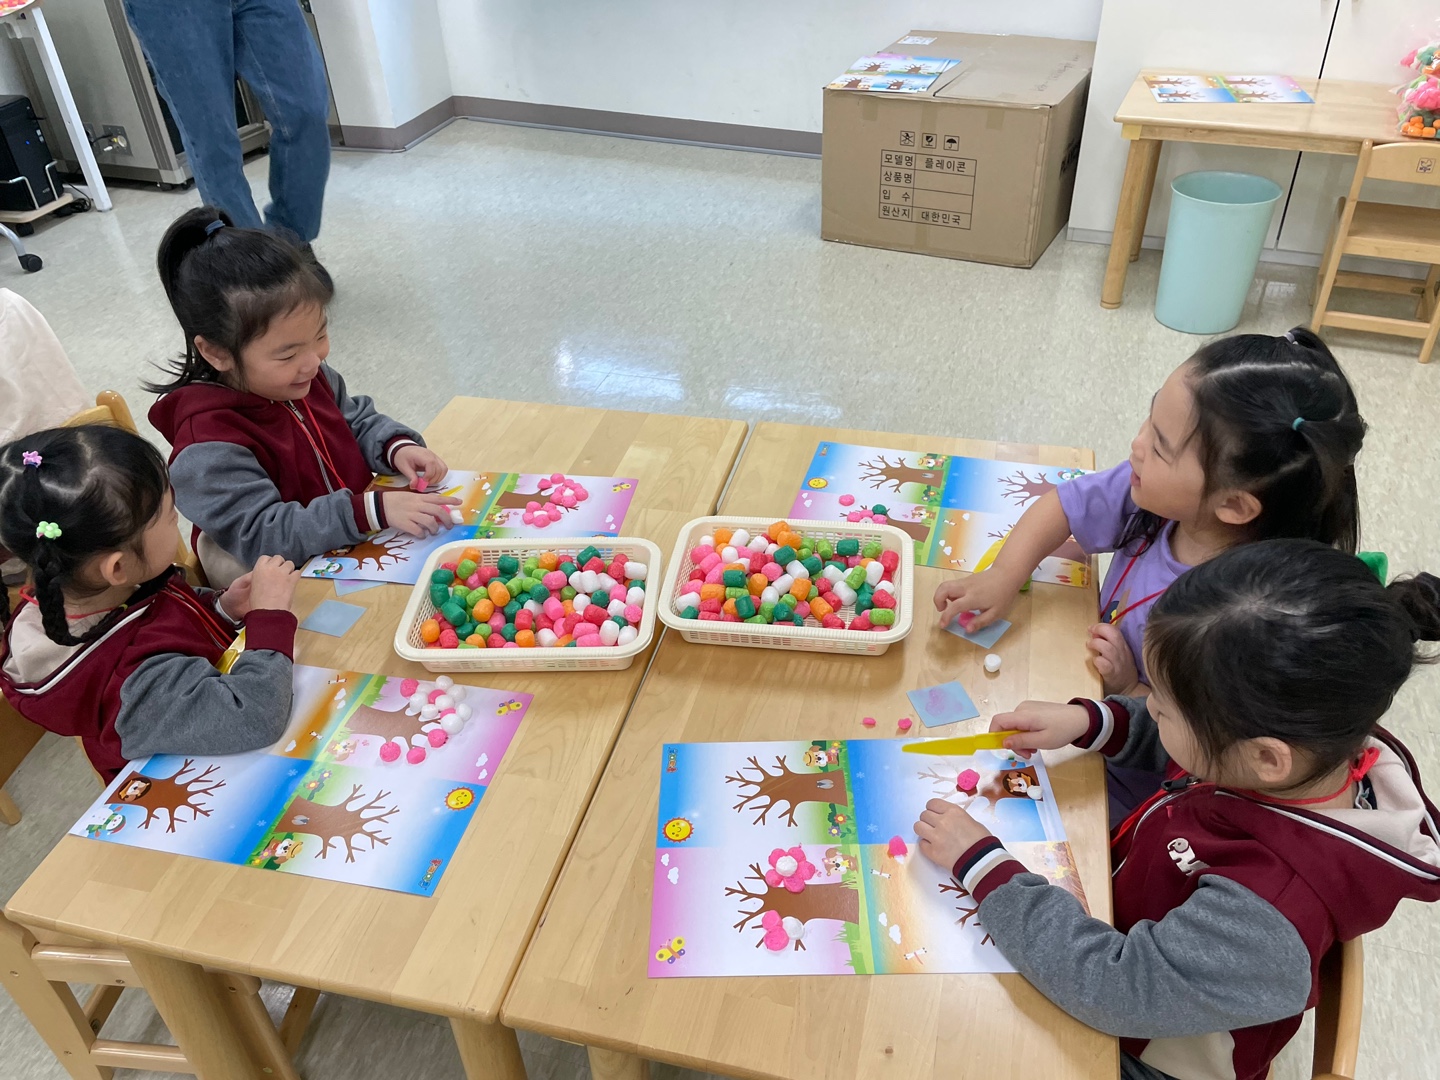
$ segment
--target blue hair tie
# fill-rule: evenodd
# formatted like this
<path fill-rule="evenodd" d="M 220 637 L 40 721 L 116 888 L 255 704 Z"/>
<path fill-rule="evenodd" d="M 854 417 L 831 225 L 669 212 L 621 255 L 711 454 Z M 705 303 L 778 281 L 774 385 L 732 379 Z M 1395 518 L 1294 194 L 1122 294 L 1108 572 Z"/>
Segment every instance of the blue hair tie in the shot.
<path fill-rule="evenodd" d="M 205 226 L 205 232 L 207 237 L 211 236 L 217 231 L 225 226 L 223 220 L 218 219 Z"/>
<path fill-rule="evenodd" d="M 1292 431 L 1298 431 L 1301 425 L 1305 422 L 1303 417 L 1297 417 L 1292 423 Z"/>

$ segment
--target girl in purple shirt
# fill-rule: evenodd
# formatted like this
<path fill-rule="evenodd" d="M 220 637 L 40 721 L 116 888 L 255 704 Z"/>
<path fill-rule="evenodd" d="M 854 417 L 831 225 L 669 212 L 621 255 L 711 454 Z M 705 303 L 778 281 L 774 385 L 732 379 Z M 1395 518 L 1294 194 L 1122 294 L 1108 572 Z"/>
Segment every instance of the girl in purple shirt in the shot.
<path fill-rule="evenodd" d="M 1134 694 L 1148 691 L 1141 647 L 1148 610 L 1171 583 L 1188 569 L 1239 543 L 1281 537 L 1314 539 L 1352 554 L 1358 549 L 1358 506 L 1354 465 L 1366 428 L 1350 384 L 1327 346 L 1307 329 L 1297 328 L 1281 336 L 1239 335 L 1206 344 L 1172 373 L 1153 398 L 1150 413 L 1132 442 L 1129 459 L 1110 469 L 1071 480 L 1043 496 L 1022 515 L 989 570 L 941 584 L 933 597 L 943 626 L 958 617 L 967 629 L 980 629 L 1005 615 L 1040 561 L 1072 535 L 1087 553 L 1116 552 L 1100 593 L 1100 621 L 1090 628 L 1089 646 L 1106 692 Z"/>

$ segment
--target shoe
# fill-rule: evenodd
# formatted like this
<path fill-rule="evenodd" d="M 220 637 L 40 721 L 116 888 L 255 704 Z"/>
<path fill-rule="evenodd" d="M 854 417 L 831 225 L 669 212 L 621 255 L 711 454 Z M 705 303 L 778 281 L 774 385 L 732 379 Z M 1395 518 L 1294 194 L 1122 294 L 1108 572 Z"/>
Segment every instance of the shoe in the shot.
<path fill-rule="evenodd" d="M 324 265 L 320 263 L 310 243 L 301 244 L 302 251 L 312 263 L 320 278 L 333 294 L 334 290 L 333 278 Z"/>

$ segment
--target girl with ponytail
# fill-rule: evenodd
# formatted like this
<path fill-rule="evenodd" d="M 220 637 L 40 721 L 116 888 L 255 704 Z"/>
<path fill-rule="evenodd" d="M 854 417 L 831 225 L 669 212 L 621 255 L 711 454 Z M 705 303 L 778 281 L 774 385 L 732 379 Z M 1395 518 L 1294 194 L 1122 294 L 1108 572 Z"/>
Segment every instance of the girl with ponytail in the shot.
<path fill-rule="evenodd" d="M 144 439 L 111 426 L 90 426 L 42 431 L 0 448 L 0 543 L 26 563 L 31 580 L 7 625 L 0 660 L 0 691 L 21 714 L 48 730 L 81 738 L 92 764 L 108 781 L 127 761 L 157 753 L 224 754 L 267 746 L 281 736 L 289 714 L 295 617 L 288 610 L 298 573 L 285 559 L 267 556 L 223 593 L 190 588 L 172 564 L 178 541 L 178 520 L 163 457 Z M 247 648 L 226 674 L 214 668 L 243 624 L 247 631 Z"/>
<path fill-rule="evenodd" d="M 370 397 L 349 394 L 343 378 L 326 362 L 330 351 L 326 308 L 332 296 L 331 285 L 304 250 L 271 231 L 235 227 L 226 213 L 202 206 L 182 214 L 166 232 L 158 251 L 158 273 L 184 335 L 184 354 L 166 370 L 169 378 L 148 388 L 162 395 L 148 416 L 172 447 L 170 466 L 178 509 L 195 524 L 194 545 L 211 583 L 226 584 L 265 554 L 280 554 L 299 564 L 311 556 L 358 543 L 370 532 L 390 526 L 420 537 L 450 527 L 455 500 L 425 489 L 442 484 L 447 468 L 416 432 L 377 411 Z M 368 490 L 378 472 L 403 474 L 416 490 Z"/>

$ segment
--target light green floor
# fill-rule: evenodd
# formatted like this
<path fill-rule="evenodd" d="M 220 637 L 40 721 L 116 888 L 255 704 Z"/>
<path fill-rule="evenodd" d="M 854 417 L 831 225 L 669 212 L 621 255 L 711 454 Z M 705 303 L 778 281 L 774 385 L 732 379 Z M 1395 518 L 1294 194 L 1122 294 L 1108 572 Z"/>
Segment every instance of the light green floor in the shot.
<path fill-rule="evenodd" d="M 1011 270 L 823 243 L 818 239 L 819 162 L 460 122 L 404 155 L 336 154 L 319 252 L 338 282 L 332 317 L 333 364 L 385 410 L 421 427 L 455 394 L 1094 447 L 1103 466 L 1119 461 L 1162 378 L 1201 342 L 1158 325 L 1150 313 L 1160 257 L 1148 251 L 1132 269 L 1126 307 L 1107 313 L 1097 303 L 1106 250 L 1058 241 L 1032 271 Z M 152 267 L 162 229 L 196 194 L 115 190 L 116 210 L 44 226 L 30 242 L 47 267 L 30 276 L 0 255 L 0 285 L 22 292 L 50 319 L 87 386 L 117 388 L 143 414 L 145 365 L 178 352 L 181 342 Z M 1359 463 L 1366 546 L 1386 550 L 1396 571 L 1440 567 L 1440 364 L 1420 368 L 1408 342 L 1336 332 L 1332 338 L 1373 428 Z M 1440 1012 L 1440 911 L 1406 903 L 1389 926 L 1368 939 L 1362 1077 L 1440 1077 L 1440 1034 L 1428 1020 Z M 307 1080 L 462 1076 L 446 1024 L 401 1010 L 326 997 L 298 1061 Z M 0 899 L 9 894 L 94 796 L 94 782 L 71 743 L 50 739 L 28 759 L 9 787 L 26 820 L 0 835 Z M 1262 265 L 1240 330 L 1278 333 L 1306 319 L 1312 270 Z M 1417 675 L 1387 720 L 1440 786 L 1440 670 Z M 5 995 L 0 995 L 0 1080 L 62 1078 L 64 1074 Z M 521 1034 L 532 1080 L 584 1076 L 584 1054 L 573 1046 Z M 135 1038 L 155 1020 L 142 1000 L 118 1012 L 106 1034 Z M 1308 1026 L 1277 1067 L 1279 1080 L 1308 1076 Z M 264 158 L 249 167 L 258 194 L 266 183 Z"/>

